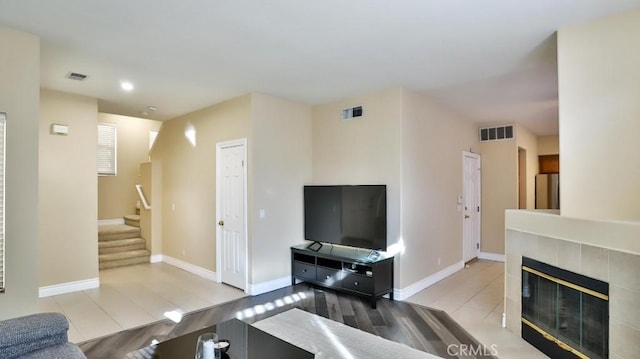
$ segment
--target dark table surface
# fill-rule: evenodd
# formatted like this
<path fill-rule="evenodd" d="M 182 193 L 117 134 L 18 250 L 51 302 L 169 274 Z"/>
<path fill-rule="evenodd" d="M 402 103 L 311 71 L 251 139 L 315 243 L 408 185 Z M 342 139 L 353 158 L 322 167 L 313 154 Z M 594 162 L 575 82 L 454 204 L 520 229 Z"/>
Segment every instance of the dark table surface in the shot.
<path fill-rule="evenodd" d="M 293 358 L 298 359 L 315 358 L 313 354 L 273 336 L 237 319 L 232 319 L 228 321 L 168 340 L 148 349 L 153 353 L 151 358 L 168 359 L 194 359 L 197 340 L 200 334 L 210 332 L 217 333 L 219 339 L 227 339 L 230 343 L 229 350 L 221 358 L 239 359 L 262 358 Z"/>

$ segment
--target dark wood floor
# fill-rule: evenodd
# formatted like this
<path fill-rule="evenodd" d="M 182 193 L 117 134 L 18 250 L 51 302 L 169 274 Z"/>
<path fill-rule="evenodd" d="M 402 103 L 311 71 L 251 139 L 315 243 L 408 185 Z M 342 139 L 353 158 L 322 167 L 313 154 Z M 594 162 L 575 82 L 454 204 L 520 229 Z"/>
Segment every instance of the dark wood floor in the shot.
<path fill-rule="evenodd" d="M 354 296 L 338 293 L 331 290 L 319 289 L 303 283 L 288 287 L 257 296 L 247 297 L 194 312 L 185 315 L 180 323 L 164 320 L 141 327 L 124 331 L 105 337 L 78 344 L 88 358 L 123 358 L 125 354 L 150 345 L 153 339 L 160 342 L 233 318 L 239 318 L 250 323 L 269 317 L 292 308 L 298 308 L 348 325 L 399 343 L 446 358 L 458 358 L 447 353 L 447 346 L 451 344 L 457 345 L 462 344 L 478 347 L 479 343 L 444 312 L 405 302 L 393 301 L 383 298 L 378 302 L 377 309 L 372 309 L 368 300 Z M 473 355 L 464 358 L 475 358 Z"/>

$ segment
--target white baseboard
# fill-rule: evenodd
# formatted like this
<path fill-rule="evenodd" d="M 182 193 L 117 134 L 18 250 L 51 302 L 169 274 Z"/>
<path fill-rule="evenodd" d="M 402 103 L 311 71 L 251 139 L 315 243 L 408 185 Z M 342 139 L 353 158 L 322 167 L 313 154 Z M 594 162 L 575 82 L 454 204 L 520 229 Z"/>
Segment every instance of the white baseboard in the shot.
<path fill-rule="evenodd" d="M 182 269 L 194 274 L 213 281 L 218 281 L 216 272 L 194 265 L 172 257 L 160 254 L 151 255 L 150 262 L 154 263 L 162 262 Z M 248 284 L 246 292 L 250 295 L 257 295 L 285 287 L 291 285 L 291 276 L 286 276 L 273 280 L 256 284 Z"/>
<path fill-rule="evenodd" d="M 269 281 L 255 284 L 248 284 L 247 293 L 251 295 L 257 295 L 272 291 L 278 289 L 286 287 L 291 285 L 291 276 L 283 277 Z"/>
<path fill-rule="evenodd" d="M 184 270 L 212 281 L 217 281 L 217 277 L 216 272 L 211 271 L 207 269 L 194 265 L 172 257 L 164 255 L 154 255 L 154 260 L 160 259 L 163 262 L 176 267 L 180 268 Z"/>
<path fill-rule="evenodd" d="M 52 285 L 39 288 L 39 296 L 40 298 L 63 294 L 85 290 L 90 289 L 99 288 L 100 284 L 99 278 L 93 278 L 89 279 Z"/>
<path fill-rule="evenodd" d="M 111 225 L 120 225 L 124 224 L 124 219 L 122 218 L 118 218 L 120 219 L 106 219 L 98 220 L 98 226 Z"/>
<path fill-rule="evenodd" d="M 478 256 L 478 259 L 490 260 L 492 261 L 505 262 L 505 255 L 503 254 L 494 253 L 486 252 L 480 252 Z"/>
<path fill-rule="evenodd" d="M 409 286 L 401 289 L 394 289 L 394 300 L 403 300 L 425 289 L 449 276 L 464 268 L 464 261 L 460 261 L 444 269 Z"/>

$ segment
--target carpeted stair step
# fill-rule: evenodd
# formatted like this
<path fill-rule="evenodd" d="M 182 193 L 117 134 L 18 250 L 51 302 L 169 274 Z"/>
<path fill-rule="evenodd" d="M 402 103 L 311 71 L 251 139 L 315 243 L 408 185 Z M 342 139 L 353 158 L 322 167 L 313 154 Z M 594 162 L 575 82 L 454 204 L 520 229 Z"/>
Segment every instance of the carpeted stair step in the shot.
<path fill-rule="evenodd" d="M 140 216 L 136 214 L 137 215 L 126 215 L 123 217 L 126 225 L 137 227 L 140 227 Z"/>
<path fill-rule="evenodd" d="M 150 252 L 147 250 L 134 250 L 130 251 L 117 253 L 103 254 L 99 255 L 99 269 L 105 269 L 125 266 L 143 263 L 150 263 Z"/>
<path fill-rule="evenodd" d="M 128 239 L 124 239 L 104 241 L 99 241 L 99 254 L 106 254 L 124 252 L 145 249 L 146 245 L 146 241 L 141 238 L 130 238 Z"/>
<path fill-rule="evenodd" d="M 140 228 L 124 224 L 125 225 L 113 225 L 99 226 L 98 231 L 98 241 L 107 241 L 123 239 L 136 238 L 141 237 L 141 233 Z"/>

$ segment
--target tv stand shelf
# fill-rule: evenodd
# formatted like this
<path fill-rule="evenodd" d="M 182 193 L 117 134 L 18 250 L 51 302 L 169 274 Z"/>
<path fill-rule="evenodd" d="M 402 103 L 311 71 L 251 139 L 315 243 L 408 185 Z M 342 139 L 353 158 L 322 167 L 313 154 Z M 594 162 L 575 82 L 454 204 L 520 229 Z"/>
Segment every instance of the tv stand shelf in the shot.
<path fill-rule="evenodd" d="M 393 300 L 393 257 L 381 252 L 376 252 L 366 249 L 346 247 L 335 245 L 325 244 L 317 250 L 308 248 L 307 244 L 291 247 L 292 285 L 295 285 L 297 280 L 343 292 L 369 297 L 371 301 L 371 305 L 375 310 L 377 300 L 386 294 Z"/>

